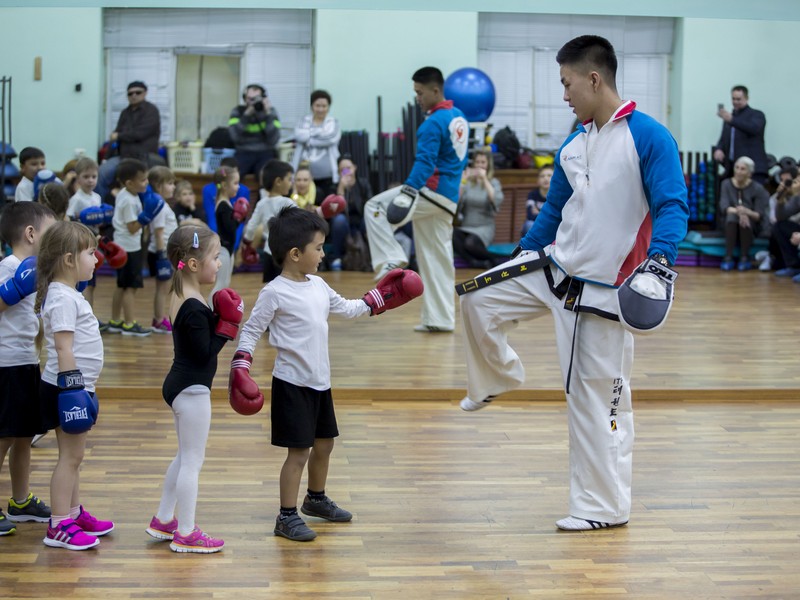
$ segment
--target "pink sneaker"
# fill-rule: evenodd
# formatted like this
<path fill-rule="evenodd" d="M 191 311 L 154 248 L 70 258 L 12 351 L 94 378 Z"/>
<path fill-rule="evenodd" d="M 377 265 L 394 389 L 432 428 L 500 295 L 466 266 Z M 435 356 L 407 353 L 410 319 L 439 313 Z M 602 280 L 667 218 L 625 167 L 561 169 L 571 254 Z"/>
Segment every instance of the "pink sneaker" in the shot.
<path fill-rule="evenodd" d="M 96 536 L 87 534 L 77 525 L 76 521 L 68 519 L 53 527 L 52 522 L 48 525 L 46 536 L 43 540 L 44 544 L 50 547 L 59 547 L 71 550 L 85 550 L 96 546 L 100 543 Z"/>
<path fill-rule="evenodd" d="M 185 536 L 181 535 L 176 529 L 173 540 L 170 544 L 170 548 L 175 552 L 186 553 L 213 553 L 221 551 L 224 545 L 224 540 L 213 538 L 207 535 L 196 526 L 191 533 Z"/>
<path fill-rule="evenodd" d="M 152 537 L 161 540 L 173 540 L 174 535 L 176 532 L 178 525 L 177 519 L 173 517 L 171 521 L 165 523 L 161 521 L 154 516 L 151 520 L 149 527 L 146 529 L 146 533 Z"/>
<path fill-rule="evenodd" d="M 79 515 L 75 522 L 83 531 L 94 536 L 102 536 L 111 532 L 114 528 L 114 523 L 110 521 L 99 520 L 93 516 L 81 506 Z"/>
<path fill-rule="evenodd" d="M 154 318 L 152 321 L 152 328 L 153 332 L 157 333 L 170 334 L 172 331 L 172 326 L 170 321 L 168 318 L 164 318 L 160 323 Z"/>

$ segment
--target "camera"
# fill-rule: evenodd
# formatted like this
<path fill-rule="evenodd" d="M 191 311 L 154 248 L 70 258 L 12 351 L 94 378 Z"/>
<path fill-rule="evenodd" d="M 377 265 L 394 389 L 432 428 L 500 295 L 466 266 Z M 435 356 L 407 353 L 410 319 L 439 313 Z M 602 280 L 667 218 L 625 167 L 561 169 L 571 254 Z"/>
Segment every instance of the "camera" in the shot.
<path fill-rule="evenodd" d="M 263 98 L 259 97 L 253 104 L 254 109 L 259 112 L 263 112 L 265 107 L 264 104 Z"/>

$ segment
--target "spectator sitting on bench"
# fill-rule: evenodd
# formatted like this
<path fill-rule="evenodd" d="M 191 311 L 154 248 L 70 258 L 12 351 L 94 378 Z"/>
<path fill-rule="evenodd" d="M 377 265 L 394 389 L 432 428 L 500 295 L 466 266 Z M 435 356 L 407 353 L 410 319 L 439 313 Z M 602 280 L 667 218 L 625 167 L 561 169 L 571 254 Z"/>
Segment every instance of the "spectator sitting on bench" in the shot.
<path fill-rule="evenodd" d="M 491 151 L 477 150 L 473 154 L 472 165 L 465 170 L 466 180 L 462 182 L 458 207 L 458 218 L 461 222 L 453 229 L 453 246 L 455 255 L 467 261 L 470 267 L 486 269 L 494 266 L 493 255 L 487 250 L 495 235 L 495 219 L 504 198 L 500 182 L 495 178 Z"/>
<path fill-rule="evenodd" d="M 769 221 L 768 216 L 769 194 L 761 184 L 752 179 L 755 166 L 753 160 L 748 157 L 741 157 L 734 163 L 734 176 L 722 182 L 720 194 L 720 208 L 723 219 L 726 246 L 724 259 L 721 264 L 722 270 L 729 271 L 734 268 L 734 248 L 739 242 L 740 254 L 738 270 L 745 271 L 753 268 L 749 255 L 754 237 L 769 237 Z"/>
<path fill-rule="evenodd" d="M 776 270 L 775 275 L 781 277 L 791 277 L 796 283 L 800 283 L 800 256 L 798 256 L 798 244 L 800 244 L 800 178 L 795 170 L 793 179 L 784 179 L 776 192 L 775 217 L 776 221 L 772 229 L 772 239 L 780 250 L 780 256 L 783 260 L 784 267 Z"/>

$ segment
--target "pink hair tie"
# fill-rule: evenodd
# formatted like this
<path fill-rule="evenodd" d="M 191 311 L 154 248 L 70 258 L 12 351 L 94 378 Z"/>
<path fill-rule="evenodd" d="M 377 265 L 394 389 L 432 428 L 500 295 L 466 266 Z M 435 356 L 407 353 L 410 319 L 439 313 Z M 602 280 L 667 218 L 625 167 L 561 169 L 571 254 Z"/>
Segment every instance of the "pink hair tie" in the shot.
<path fill-rule="evenodd" d="M 181 260 L 179 260 L 177 264 L 177 268 L 178 270 L 182 270 L 185 266 L 185 263 Z"/>

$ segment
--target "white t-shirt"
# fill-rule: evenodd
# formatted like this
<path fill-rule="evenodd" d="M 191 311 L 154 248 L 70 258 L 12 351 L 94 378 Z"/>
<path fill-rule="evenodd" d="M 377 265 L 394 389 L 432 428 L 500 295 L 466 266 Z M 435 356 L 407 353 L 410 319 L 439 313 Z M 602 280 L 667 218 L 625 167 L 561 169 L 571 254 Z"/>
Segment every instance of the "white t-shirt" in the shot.
<path fill-rule="evenodd" d="M 9 307 L 4 311 L 0 313 L 0 367 L 8 367 L 33 364 L 38 364 L 39 360 L 35 345 L 35 338 L 39 329 L 39 323 L 34 311 L 35 293 L 24 298 L 17 304 Z M 11 255 L 0 261 L 0 284 L 4 283 L 14 275 L 21 262 L 18 257 Z"/>
<path fill-rule="evenodd" d="M 298 206 L 295 202 L 289 198 L 280 196 L 266 197 L 262 196 L 254 209 L 252 214 L 245 227 L 244 234 L 245 239 L 252 240 L 259 225 L 263 226 L 263 248 L 266 253 L 271 254 L 268 244 L 268 223 L 271 218 L 275 216 L 286 206 Z"/>
<path fill-rule="evenodd" d="M 41 379 L 53 385 L 57 385 L 58 365 L 58 357 L 55 347 L 54 332 L 74 331 L 73 351 L 77 368 L 82 372 L 86 390 L 93 392 L 103 366 L 103 344 L 97 320 L 88 301 L 77 290 L 62 283 L 52 282 L 48 288 L 46 299 L 41 311 L 47 352 L 47 360 Z"/>
<path fill-rule="evenodd" d="M 294 385 L 322 391 L 330 388 L 330 367 L 328 349 L 328 317 L 331 313 L 353 318 L 369 313 L 370 309 L 363 300 L 348 300 L 339 295 L 320 277 L 308 274 L 306 282 L 298 282 L 279 276 L 262 288 L 250 316 L 241 331 L 238 349 L 253 354 L 256 344 L 269 326 L 269 342 L 277 351 L 272 375 Z"/>
<path fill-rule="evenodd" d="M 80 213 L 85 209 L 93 206 L 97 207 L 101 206 L 102 202 L 100 195 L 93 191 L 88 194 L 85 193 L 79 188 L 74 195 L 69 200 L 68 207 L 66 213 L 67 217 L 74 219 L 78 219 L 80 217 Z"/>
<path fill-rule="evenodd" d="M 24 201 L 34 201 L 33 192 L 34 190 L 33 181 L 25 177 L 22 177 L 17 186 L 15 192 L 15 202 Z"/>
<path fill-rule="evenodd" d="M 127 224 L 138 220 L 138 216 L 142 210 L 142 205 L 138 195 L 132 194 L 128 190 L 123 188 L 116 197 L 114 213 L 112 222 L 114 230 L 114 241 L 118 244 L 127 252 L 133 252 L 141 250 L 141 241 L 142 231 L 141 229 L 135 233 L 130 233 L 128 229 Z"/>
<path fill-rule="evenodd" d="M 150 223 L 150 232 L 148 248 L 148 252 L 157 253 L 155 231 L 159 228 L 163 228 L 164 249 L 166 250 L 166 246 L 169 238 L 173 232 L 177 229 L 178 225 L 177 219 L 174 212 L 166 201 L 163 208 Z"/>

